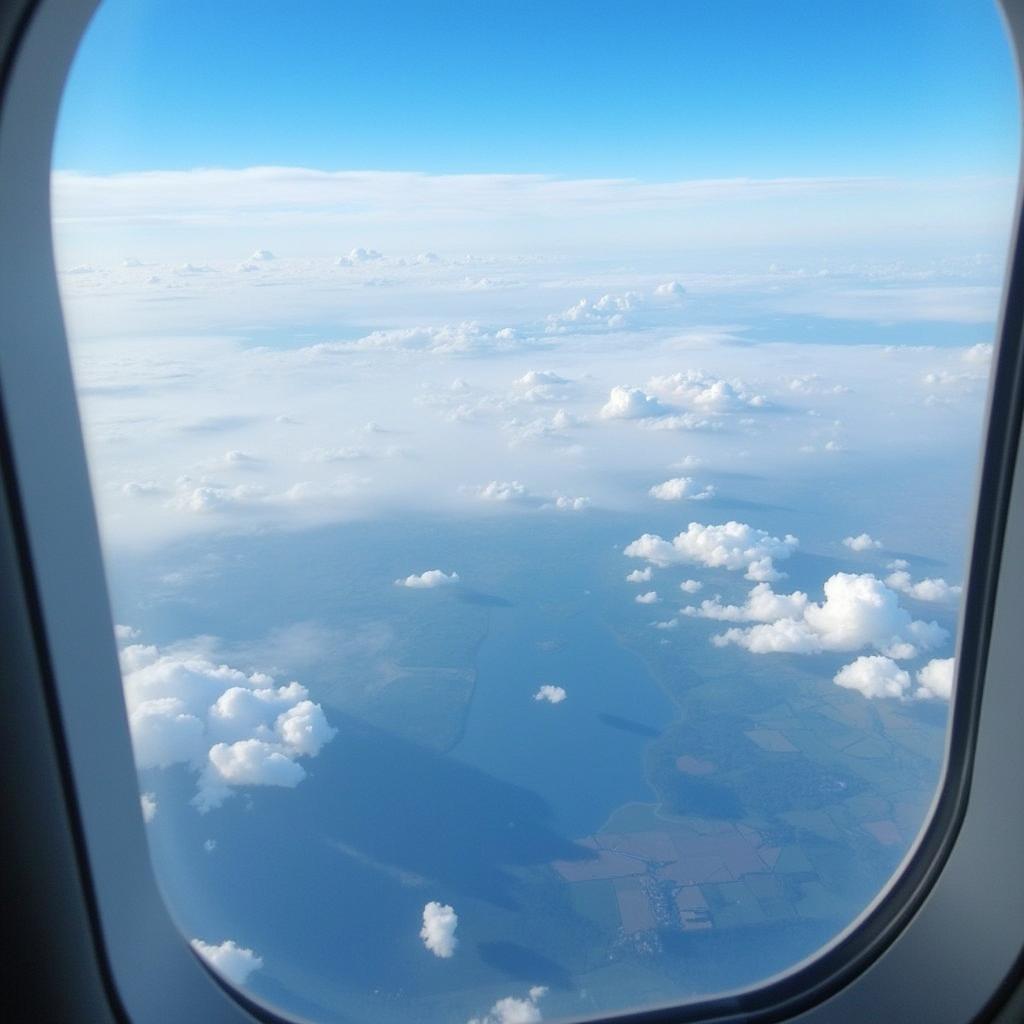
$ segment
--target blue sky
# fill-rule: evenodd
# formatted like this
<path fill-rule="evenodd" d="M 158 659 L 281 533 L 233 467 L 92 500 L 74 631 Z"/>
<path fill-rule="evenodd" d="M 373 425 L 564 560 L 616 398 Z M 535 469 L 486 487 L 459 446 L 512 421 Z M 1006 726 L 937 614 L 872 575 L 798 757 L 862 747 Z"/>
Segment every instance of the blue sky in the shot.
<path fill-rule="evenodd" d="M 455 2 L 436 3 L 305 0 L 300 4 L 132 0 L 109 0 L 101 5 L 69 82 L 54 166 L 91 173 L 259 165 L 416 170 L 432 173 L 531 172 L 672 179 L 722 176 L 1007 174 L 1015 171 L 1017 94 L 1010 54 L 996 6 L 986 0 L 902 3 L 702 2 Z"/>

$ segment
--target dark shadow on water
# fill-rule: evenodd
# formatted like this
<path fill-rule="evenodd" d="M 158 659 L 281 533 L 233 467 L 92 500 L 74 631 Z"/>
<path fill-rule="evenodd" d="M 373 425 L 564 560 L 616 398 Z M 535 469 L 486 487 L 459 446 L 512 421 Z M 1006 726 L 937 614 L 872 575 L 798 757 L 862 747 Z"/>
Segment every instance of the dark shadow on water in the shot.
<path fill-rule="evenodd" d="M 456 593 L 457 599 L 464 603 L 490 607 L 513 607 L 513 602 L 499 596 L 486 594 L 476 591 L 461 588 Z"/>
<path fill-rule="evenodd" d="M 526 947 L 507 941 L 478 943 L 477 949 L 482 961 L 514 980 L 529 984 L 538 984 L 537 979 L 543 979 L 543 984 L 556 989 L 566 990 L 572 987 L 571 978 L 567 970 L 548 958 Z"/>
<path fill-rule="evenodd" d="M 265 788 L 236 795 L 206 817 L 187 804 L 195 777 L 182 771 L 182 795 L 167 807 L 162 835 L 173 836 L 175 848 L 160 854 L 162 873 L 183 896 L 172 904 L 197 906 L 184 927 L 227 934 L 232 928 L 275 956 L 295 956 L 283 946 L 302 935 L 302 969 L 347 984 L 377 987 L 393 983 L 394 959 L 426 957 L 418 937 L 423 907 L 430 899 L 452 904 L 460 914 L 475 900 L 515 912 L 522 908 L 522 868 L 596 856 L 553 830 L 551 808 L 538 794 L 500 780 L 460 761 L 394 736 L 334 709 L 328 715 L 338 732 L 316 758 L 304 762 L 309 776 L 293 789 Z M 566 973 L 516 947 L 498 946 L 488 954 L 503 971 L 531 976 L 531 984 L 559 983 Z M 203 841 L 212 834 L 220 839 L 215 854 L 203 853 Z"/>
<path fill-rule="evenodd" d="M 659 730 L 645 724 L 608 713 L 599 713 L 597 717 L 604 725 L 641 736 L 655 738 L 662 734 Z"/>
<path fill-rule="evenodd" d="M 457 760 L 392 735 L 334 711 L 330 719 L 340 732 L 311 766 L 331 785 L 316 785 L 312 779 L 294 790 L 329 835 L 361 851 L 368 859 L 512 909 L 516 906 L 515 884 L 507 867 L 538 865 L 557 859 L 578 859 L 593 855 L 551 830 L 549 805 L 534 792 L 504 782 Z"/>

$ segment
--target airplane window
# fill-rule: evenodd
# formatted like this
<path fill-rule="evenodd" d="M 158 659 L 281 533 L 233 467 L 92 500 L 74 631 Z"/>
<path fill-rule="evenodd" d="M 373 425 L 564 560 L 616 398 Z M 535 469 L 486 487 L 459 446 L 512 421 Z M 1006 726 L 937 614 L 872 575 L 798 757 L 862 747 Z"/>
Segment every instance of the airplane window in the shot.
<path fill-rule="evenodd" d="M 52 165 L 53 229 L 63 303 L 121 653 L 123 685 L 152 860 L 170 912 L 199 957 L 257 1002 L 314 1021 L 522 1024 L 677 1004 L 754 986 L 807 960 L 856 922 L 889 884 L 914 846 L 942 780 L 960 603 L 986 394 L 1016 183 L 1019 111 L 1013 62 L 996 7 L 983 0 L 913 3 L 433 2 L 258 4 L 104 0 L 83 40 L 65 91 Z"/>

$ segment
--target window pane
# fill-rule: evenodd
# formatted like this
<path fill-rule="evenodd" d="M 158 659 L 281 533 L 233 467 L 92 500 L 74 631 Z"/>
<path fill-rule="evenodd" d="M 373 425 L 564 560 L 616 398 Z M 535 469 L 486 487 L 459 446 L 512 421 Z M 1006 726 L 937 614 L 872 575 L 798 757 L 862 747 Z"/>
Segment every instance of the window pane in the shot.
<path fill-rule="evenodd" d="M 518 1022 L 582 1017 L 701 998 L 755 984 L 809 957 L 856 919 L 886 886 L 919 833 L 941 778 L 973 484 L 1016 178 L 1018 108 L 1014 68 L 996 9 L 988 3 L 404 3 L 208 4 L 106 0 L 90 28 L 68 83 L 55 151 L 53 193 L 58 268 L 114 605 L 142 802 L 155 867 L 171 912 L 200 955 L 259 1001 L 317 1021 Z"/>

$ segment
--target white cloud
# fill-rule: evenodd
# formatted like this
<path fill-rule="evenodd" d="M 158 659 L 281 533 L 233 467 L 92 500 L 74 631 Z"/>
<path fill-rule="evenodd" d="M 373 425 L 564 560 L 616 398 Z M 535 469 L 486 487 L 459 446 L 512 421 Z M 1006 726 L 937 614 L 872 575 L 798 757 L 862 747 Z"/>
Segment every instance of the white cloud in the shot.
<path fill-rule="evenodd" d="M 653 293 L 656 298 L 677 301 L 684 297 L 686 290 L 678 281 L 673 280 L 656 286 Z"/>
<path fill-rule="evenodd" d="M 250 975 L 263 966 L 263 960 L 250 949 L 238 946 L 233 940 L 228 940 L 216 945 L 193 939 L 190 946 L 218 973 L 235 985 L 244 985 Z"/>
<path fill-rule="evenodd" d="M 493 480 L 476 488 L 476 494 L 481 500 L 495 502 L 521 502 L 529 499 L 529 493 L 525 485 L 517 481 L 503 481 Z"/>
<path fill-rule="evenodd" d="M 632 583 L 649 582 L 653 576 L 653 569 L 648 565 L 646 568 L 633 570 L 626 575 L 626 581 Z"/>
<path fill-rule="evenodd" d="M 377 250 L 358 247 L 352 249 L 348 255 L 339 257 L 336 261 L 337 266 L 352 266 L 379 261 L 383 258 L 383 254 Z"/>
<path fill-rule="evenodd" d="M 702 413 L 721 413 L 745 407 L 759 408 L 767 405 L 767 399 L 762 395 L 752 393 L 742 381 L 717 378 L 702 371 L 689 370 L 682 372 L 649 378 L 645 389 L 660 398 Z"/>
<path fill-rule="evenodd" d="M 575 512 L 582 511 L 591 505 L 591 498 L 584 496 L 575 496 L 577 497 L 559 495 L 555 498 L 554 507 L 560 511 L 570 511 Z"/>
<path fill-rule="evenodd" d="M 140 800 L 141 808 L 144 820 L 147 823 L 153 821 L 157 813 L 158 807 L 157 799 L 152 792 L 141 793 Z"/>
<path fill-rule="evenodd" d="M 249 257 L 249 261 L 262 262 L 272 261 L 276 258 L 274 253 L 266 249 L 256 249 Z"/>
<path fill-rule="evenodd" d="M 885 581 L 888 586 L 919 601 L 937 603 L 956 603 L 962 592 L 962 586 L 949 584 L 942 578 L 927 578 L 914 582 L 909 572 L 901 569 L 890 574 Z"/>
<path fill-rule="evenodd" d="M 931 660 L 918 671 L 917 676 L 918 687 L 914 694 L 916 699 L 939 699 L 948 701 L 952 695 L 954 679 L 955 658 Z"/>
<path fill-rule="evenodd" d="M 747 622 L 772 622 L 785 618 L 798 618 L 803 614 L 808 602 L 807 595 L 799 591 L 787 595 L 774 593 L 769 582 L 757 583 L 750 591 L 743 606 L 722 605 L 719 597 L 702 601 L 700 605 L 681 609 L 687 616 L 726 621 Z"/>
<path fill-rule="evenodd" d="M 256 785 L 295 786 L 306 774 L 297 759 L 316 756 L 336 732 L 328 723 L 319 704 L 309 701 L 307 689 L 296 682 L 274 688 L 272 677 L 260 672 L 248 674 L 210 659 L 204 651 L 130 644 L 122 649 L 121 660 L 125 695 L 136 762 L 140 768 L 157 768 L 183 763 L 199 774 L 198 790 L 193 802 L 203 812 L 220 805 L 235 787 Z"/>
<path fill-rule="evenodd" d="M 122 485 L 121 492 L 126 496 L 132 498 L 147 498 L 160 495 L 165 492 L 165 488 L 155 481 L 149 480 L 141 481 L 130 481 Z"/>
<path fill-rule="evenodd" d="M 873 539 L 868 533 L 862 533 L 856 536 L 849 536 L 843 539 L 842 543 L 851 550 L 857 552 L 861 552 L 874 549 L 881 549 L 883 545 L 880 541 Z"/>
<path fill-rule="evenodd" d="M 664 416 L 670 411 L 659 403 L 656 399 L 638 388 L 629 388 L 622 386 L 616 386 L 611 389 L 607 403 L 600 409 L 600 416 L 605 419 L 641 419 Z"/>
<path fill-rule="evenodd" d="M 918 650 L 937 646 L 947 640 L 948 632 L 933 622 L 914 621 L 906 610 L 900 607 L 896 593 L 871 574 L 836 573 L 824 583 L 825 601 L 821 604 L 807 604 L 801 616 L 788 616 L 742 629 L 734 628 L 711 639 L 718 647 L 734 643 L 754 653 L 784 652 L 799 653 L 815 653 L 823 651 L 852 651 L 871 646 L 891 658 L 907 658 L 915 656 Z"/>
<path fill-rule="evenodd" d="M 594 301 L 584 298 L 563 312 L 548 316 L 546 329 L 547 333 L 563 333 L 579 327 L 591 328 L 596 326 L 617 329 L 626 325 L 628 314 L 642 304 L 644 298 L 638 293 L 630 291 L 620 295 L 606 294 Z"/>
<path fill-rule="evenodd" d="M 376 330 L 358 340 L 324 342 L 310 346 L 302 351 L 307 358 L 328 357 L 347 352 L 376 351 L 417 351 L 440 355 L 456 355 L 492 351 L 503 351 L 517 346 L 517 340 L 514 332 L 507 328 L 487 330 L 474 320 L 439 325 Z"/>
<path fill-rule="evenodd" d="M 699 592 L 703 587 L 703 583 L 694 579 L 686 579 L 679 584 L 680 588 L 683 592 L 691 595 Z"/>
<path fill-rule="evenodd" d="M 140 702 L 130 710 L 129 721 L 136 762 L 140 768 L 167 767 L 172 764 L 193 762 L 202 756 L 208 745 L 204 720 L 189 712 L 185 701 L 175 697 L 156 697 Z"/>
<path fill-rule="evenodd" d="M 549 684 L 542 684 L 534 696 L 534 701 L 546 701 L 555 704 L 559 703 L 565 700 L 567 696 L 566 690 L 560 686 Z"/>
<path fill-rule="evenodd" d="M 307 699 L 302 700 L 279 715 L 275 722 L 274 727 L 280 741 L 291 754 L 313 757 L 317 756 L 324 745 L 335 735 L 336 731 L 327 721 L 321 706 Z"/>
<path fill-rule="evenodd" d="M 458 917 L 451 905 L 444 905 L 436 901 L 426 903 L 423 912 L 423 922 L 420 934 L 426 948 L 440 958 L 451 958 L 459 942 L 455 934 L 458 923 Z"/>
<path fill-rule="evenodd" d="M 542 416 L 526 421 L 514 417 L 502 427 L 511 435 L 509 445 L 514 446 L 529 442 L 549 440 L 564 441 L 567 437 L 567 431 L 580 424 L 577 418 L 560 407 L 552 416 Z"/>
<path fill-rule="evenodd" d="M 818 373 L 811 373 L 795 377 L 790 380 L 788 386 L 790 390 L 800 394 L 813 395 L 836 395 L 849 393 L 850 389 L 843 385 L 828 385 Z"/>
<path fill-rule="evenodd" d="M 990 343 L 977 343 L 965 350 L 962 355 L 963 361 L 968 363 L 987 366 L 991 360 L 993 353 L 993 345 Z"/>
<path fill-rule="evenodd" d="M 248 739 L 229 744 L 217 743 L 209 751 L 209 760 L 216 772 L 212 784 L 222 781 L 229 785 L 267 785 L 291 788 L 298 784 L 306 775 L 302 766 L 285 754 L 278 745 L 258 739 Z"/>
<path fill-rule="evenodd" d="M 530 370 L 514 381 L 515 384 L 528 389 L 553 385 L 563 385 L 569 383 L 568 379 L 550 371 Z"/>
<path fill-rule="evenodd" d="M 703 465 L 703 459 L 697 456 L 691 455 L 686 455 L 669 466 L 670 469 L 691 469 L 698 468 Z"/>
<path fill-rule="evenodd" d="M 692 492 L 693 478 L 685 477 L 675 477 L 653 486 L 649 490 L 649 495 L 659 500 L 667 501 L 692 500 L 704 500 L 713 496 L 715 492 L 714 486 L 707 486 L 697 492 Z"/>
<path fill-rule="evenodd" d="M 637 595 L 634 599 L 636 603 L 646 605 L 654 604 L 659 602 L 659 598 L 656 591 L 650 591 L 645 593 Z"/>
<path fill-rule="evenodd" d="M 125 643 L 137 639 L 140 635 L 140 631 L 130 626 L 121 624 L 115 624 L 114 629 L 116 640 L 120 643 Z"/>
<path fill-rule="evenodd" d="M 414 589 L 429 589 L 458 583 L 461 579 L 456 571 L 446 575 L 441 569 L 430 569 L 418 575 L 414 574 L 395 581 L 396 585 Z"/>
<path fill-rule="evenodd" d="M 774 568 L 774 559 L 786 559 L 798 545 L 798 539 L 790 534 L 781 539 L 743 523 L 731 521 L 724 524 L 712 525 L 691 522 L 686 531 L 669 541 L 652 534 L 645 534 L 625 547 L 624 552 L 628 557 L 641 558 L 658 567 L 663 567 L 675 564 L 701 564 L 711 568 L 724 568 L 734 571 L 746 567 L 746 577 L 752 580 L 769 582 L 782 577 Z"/>
<path fill-rule="evenodd" d="M 835 676 L 833 681 L 841 687 L 857 690 L 867 698 L 903 698 L 910 685 L 910 674 L 901 668 L 891 659 L 884 656 L 860 656 L 853 662 L 842 667 Z"/>
<path fill-rule="evenodd" d="M 498 1000 L 484 1017 L 470 1019 L 467 1024 L 540 1024 L 543 1018 L 537 1002 L 548 992 L 545 986 L 534 986 L 529 991 L 528 997 L 524 999 L 509 996 Z"/>

